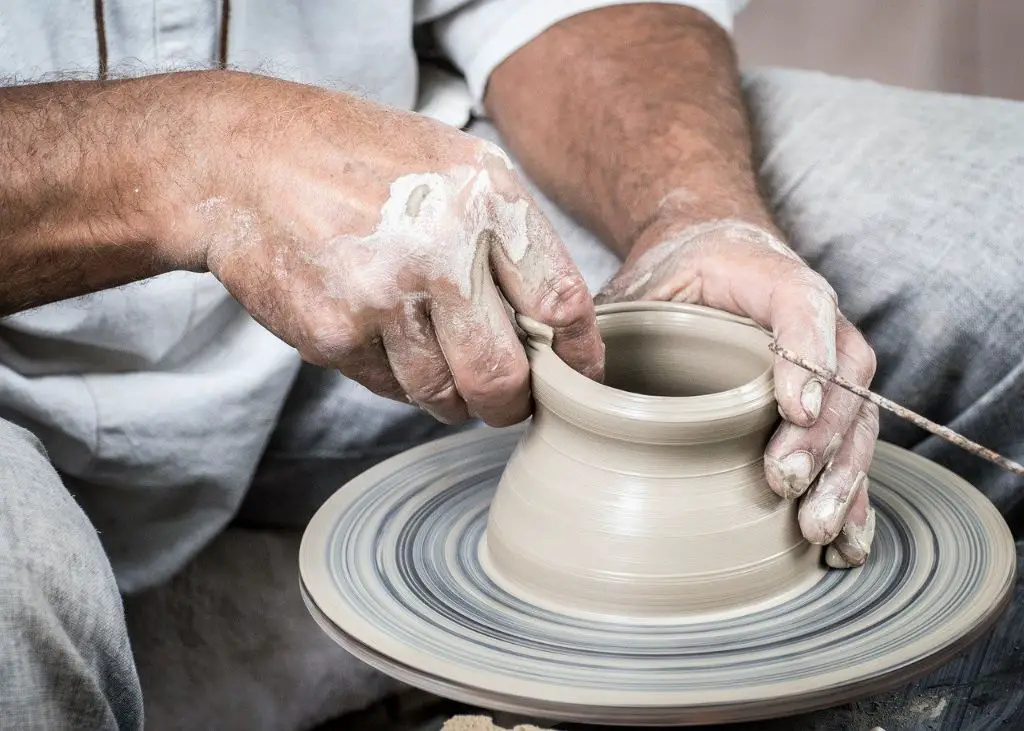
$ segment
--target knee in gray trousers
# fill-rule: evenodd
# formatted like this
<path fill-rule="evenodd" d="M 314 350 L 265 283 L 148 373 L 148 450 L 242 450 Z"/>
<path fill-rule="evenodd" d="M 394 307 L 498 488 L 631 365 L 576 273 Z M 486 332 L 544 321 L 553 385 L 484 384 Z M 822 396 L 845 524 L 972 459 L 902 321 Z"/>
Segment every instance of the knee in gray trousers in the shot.
<path fill-rule="evenodd" d="M 142 699 L 125 625 L 121 599 L 110 566 L 91 523 L 62 484 L 39 441 L 31 433 L 0 418 L 0 728 L 22 731 L 59 731 L 65 729 L 140 729 L 143 721 Z"/>

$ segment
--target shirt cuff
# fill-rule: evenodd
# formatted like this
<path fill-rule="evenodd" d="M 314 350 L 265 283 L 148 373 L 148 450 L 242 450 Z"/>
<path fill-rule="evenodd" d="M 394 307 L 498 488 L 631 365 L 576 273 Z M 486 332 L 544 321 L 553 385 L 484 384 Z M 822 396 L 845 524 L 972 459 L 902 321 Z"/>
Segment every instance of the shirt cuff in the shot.
<path fill-rule="evenodd" d="M 475 0 L 436 22 L 436 35 L 443 51 L 465 76 L 476 110 L 482 112 L 482 100 L 490 74 L 501 62 L 544 31 L 562 20 L 586 11 L 614 5 L 633 4 L 635 0 L 483 0 Z M 728 32 L 732 32 L 734 16 L 746 5 L 747 0 L 653 0 L 660 3 L 688 6 L 703 12 Z"/>

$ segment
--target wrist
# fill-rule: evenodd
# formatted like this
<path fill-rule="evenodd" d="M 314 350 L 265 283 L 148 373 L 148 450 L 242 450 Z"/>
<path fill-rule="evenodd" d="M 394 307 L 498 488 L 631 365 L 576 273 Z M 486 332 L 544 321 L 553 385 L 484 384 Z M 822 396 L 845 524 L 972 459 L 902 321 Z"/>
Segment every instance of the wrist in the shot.
<path fill-rule="evenodd" d="M 0 224 L 0 240 L 12 242 L 20 251 L 67 260 L 90 258 L 100 251 L 158 266 L 159 252 L 155 211 L 161 207 L 160 182 L 154 175 L 152 146 L 144 133 L 147 116 L 139 91 L 140 81 L 77 81 L 27 85 L 4 90 L 0 119 L 0 143 L 5 151 L 0 182 L 0 200 L 5 214 Z"/>
<path fill-rule="evenodd" d="M 234 179 L 247 177 L 238 145 L 233 143 L 234 117 L 243 115 L 234 77 L 244 75 L 219 71 L 200 71 L 153 76 L 125 82 L 123 107 L 128 114 L 128 133 L 135 143 L 125 150 L 124 170 L 131 174 L 120 176 L 116 182 L 123 205 L 120 218 L 125 228 L 162 268 L 170 270 L 206 271 L 208 240 L 203 225 L 215 203 L 232 197 L 230 183 Z"/>
<path fill-rule="evenodd" d="M 202 238 L 185 232 L 181 212 L 189 210 L 189 197 L 209 179 L 206 159 L 222 153 L 216 139 L 204 134 L 203 116 L 213 103 L 201 94 L 178 94 L 176 88 L 191 81 L 169 75 L 130 80 L 59 82 L 0 88 L 0 264 L 0 315 L 182 269 L 205 270 Z"/>
<path fill-rule="evenodd" d="M 714 194 L 701 198 L 681 188 L 666 194 L 657 206 L 654 213 L 627 243 L 626 249 L 628 259 L 634 259 L 660 244 L 696 233 L 769 240 L 774 244 L 772 248 L 785 247 L 782 234 L 755 192 L 735 191 L 728 193 L 719 188 Z"/>
<path fill-rule="evenodd" d="M 53 249 L 54 255 L 79 249 L 104 250 L 117 259 L 145 264 L 149 275 L 186 267 L 196 259 L 186 250 L 172 245 L 168 232 L 174 228 L 184 175 L 182 159 L 188 155 L 185 141 L 194 125 L 155 76 L 128 80 L 71 82 L 34 90 L 39 99 L 30 99 L 31 108 L 52 138 L 40 140 L 41 164 L 34 186 L 23 180 L 17 187 L 27 205 L 51 220 L 45 225 L 28 225 L 22 233 L 38 248 Z M 174 107 L 178 113 L 168 121 L 166 109 Z"/>

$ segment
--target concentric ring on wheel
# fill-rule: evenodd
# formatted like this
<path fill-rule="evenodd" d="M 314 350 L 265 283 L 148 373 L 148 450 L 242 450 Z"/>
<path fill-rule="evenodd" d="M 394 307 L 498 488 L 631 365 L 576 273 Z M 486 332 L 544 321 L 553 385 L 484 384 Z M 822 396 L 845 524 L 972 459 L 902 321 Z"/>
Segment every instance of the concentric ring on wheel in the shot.
<path fill-rule="evenodd" d="M 995 508 L 969 484 L 921 457 L 884 443 L 878 445 L 870 476 L 877 521 L 873 553 L 863 569 L 829 572 L 806 591 L 778 605 L 743 615 L 705 621 L 632 623 L 563 616 L 521 600 L 493 582 L 480 564 L 479 551 L 491 495 L 522 430 L 481 429 L 421 446 L 386 461 L 348 483 L 323 505 L 306 530 L 299 557 L 303 588 L 313 614 L 329 634 L 367 662 L 414 685 L 464 701 L 556 719 L 654 725 L 738 721 L 810 710 L 897 685 L 945 660 L 975 638 L 997 617 L 1012 591 L 1016 561 L 1012 537 Z"/>

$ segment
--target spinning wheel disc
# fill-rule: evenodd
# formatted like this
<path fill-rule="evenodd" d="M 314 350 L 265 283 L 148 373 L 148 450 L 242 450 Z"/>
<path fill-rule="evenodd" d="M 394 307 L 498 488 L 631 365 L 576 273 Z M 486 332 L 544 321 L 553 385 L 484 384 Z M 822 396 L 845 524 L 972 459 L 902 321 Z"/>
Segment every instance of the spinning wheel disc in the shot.
<path fill-rule="evenodd" d="M 349 482 L 323 505 L 306 529 L 300 552 L 300 572 L 306 605 L 326 632 L 362 660 L 412 685 L 465 702 L 547 718 L 609 724 L 654 725 L 712 723 L 774 717 L 832 705 L 897 686 L 945 661 L 980 635 L 1006 606 L 1014 583 L 1016 558 L 1012 536 L 995 508 L 970 485 L 943 468 L 900 448 L 880 442 L 869 474 L 877 522 L 872 554 L 864 568 L 828 572 L 803 592 L 774 605 L 737 615 L 646 623 L 563 615 L 517 598 L 491 580 L 481 563 L 479 549 L 494 488 L 522 430 L 498 430 L 483 429 L 442 439 L 398 455 Z"/>

